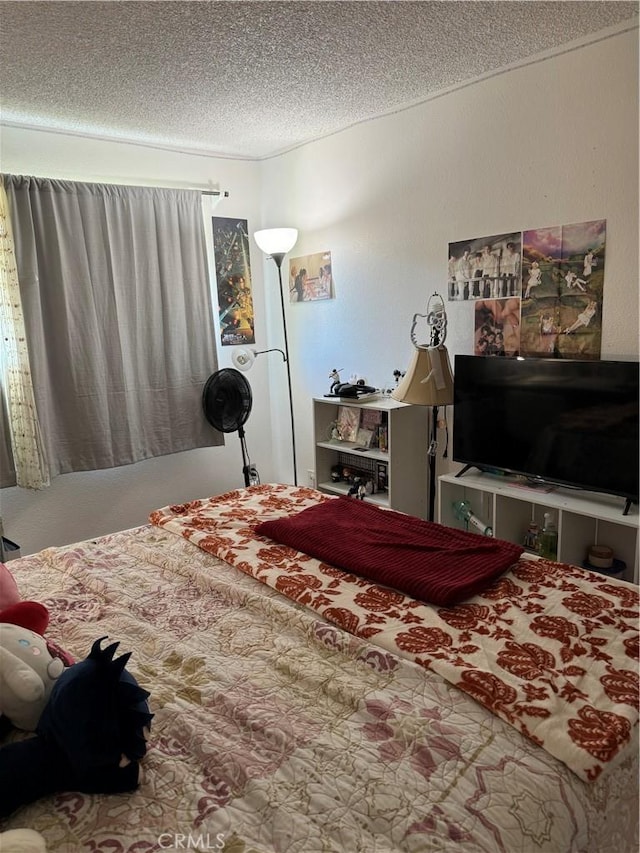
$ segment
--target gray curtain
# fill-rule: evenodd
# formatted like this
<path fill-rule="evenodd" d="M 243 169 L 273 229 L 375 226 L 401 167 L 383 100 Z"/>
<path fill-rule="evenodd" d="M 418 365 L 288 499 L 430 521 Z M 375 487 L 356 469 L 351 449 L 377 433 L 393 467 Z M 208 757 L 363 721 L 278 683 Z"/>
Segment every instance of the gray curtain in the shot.
<path fill-rule="evenodd" d="M 108 468 L 198 447 L 224 444 L 224 437 L 208 424 L 200 408 L 204 382 L 217 367 L 200 193 L 189 191 L 79 183 L 5 174 L 4 181 L 9 201 L 36 404 L 52 476 L 61 473 Z M 4 471 L 11 449 L 1 448 L 2 486 L 12 485 L 11 471 Z M 6 429 L 0 439 L 6 441 Z"/>

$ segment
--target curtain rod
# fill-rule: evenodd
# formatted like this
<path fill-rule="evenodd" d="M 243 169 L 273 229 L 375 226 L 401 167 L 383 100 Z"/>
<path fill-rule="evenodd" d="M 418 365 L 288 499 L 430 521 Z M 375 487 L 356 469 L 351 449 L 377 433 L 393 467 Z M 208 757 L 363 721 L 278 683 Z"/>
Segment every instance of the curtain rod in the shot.
<path fill-rule="evenodd" d="M 160 186 L 153 184 L 143 184 L 137 183 L 135 178 L 123 177 L 102 177 L 98 176 L 90 181 L 85 181 L 85 183 L 95 183 L 108 184 L 116 186 L 125 186 L 153 189 L 190 190 L 198 192 L 204 196 L 215 196 L 223 198 L 229 198 L 230 194 L 228 190 L 213 190 L 203 187 L 183 185 L 165 186 Z M 32 177 L 38 180 L 59 180 L 73 182 L 78 182 L 75 178 L 56 177 L 26 176 L 19 175 L 18 177 Z"/>

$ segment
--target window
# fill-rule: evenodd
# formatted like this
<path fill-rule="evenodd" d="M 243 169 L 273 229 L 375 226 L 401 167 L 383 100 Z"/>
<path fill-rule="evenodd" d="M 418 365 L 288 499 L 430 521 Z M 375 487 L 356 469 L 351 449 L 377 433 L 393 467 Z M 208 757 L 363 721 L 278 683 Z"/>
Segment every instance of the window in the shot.
<path fill-rule="evenodd" d="M 15 245 L 16 261 L 36 407 L 51 475 L 120 466 L 147 458 L 222 443 L 225 439 L 206 422 L 201 407 L 202 389 L 209 375 L 217 368 L 200 194 L 192 191 L 79 183 L 21 176 L 4 176 Z M 2 487 L 16 483 L 15 474 L 2 470 Z M 5 373 L 2 378 L 6 412 L 10 420 Z M 0 459 L 12 457 L 11 446 L 0 450 Z"/>

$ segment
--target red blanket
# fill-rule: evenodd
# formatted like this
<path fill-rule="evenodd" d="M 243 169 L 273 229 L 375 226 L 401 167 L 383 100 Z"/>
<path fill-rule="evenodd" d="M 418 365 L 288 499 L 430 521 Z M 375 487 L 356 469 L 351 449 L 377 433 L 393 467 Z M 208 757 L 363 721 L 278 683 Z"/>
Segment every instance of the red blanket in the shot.
<path fill-rule="evenodd" d="M 257 533 L 347 571 L 401 591 L 425 602 L 447 606 L 464 600 L 480 592 L 518 560 L 524 549 L 520 546 L 498 539 L 488 538 L 425 521 L 351 498 L 336 498 L 306 509 L 292 516 L 260 523 L 254 528 Z"/>

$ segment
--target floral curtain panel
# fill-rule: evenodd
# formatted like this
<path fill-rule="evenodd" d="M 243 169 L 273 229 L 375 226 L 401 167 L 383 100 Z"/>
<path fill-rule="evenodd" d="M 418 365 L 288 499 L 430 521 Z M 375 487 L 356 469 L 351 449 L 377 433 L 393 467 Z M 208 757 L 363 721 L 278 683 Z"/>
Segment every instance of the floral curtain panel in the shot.
<path fill-rule="evenodd" d="M 42 489 L 50 484 L 48 463 L 44 449 L 34 397 L 29 357 L 15 257 L 14 243 L 8 208 L 8 200 L 4 185 L 0 181 L 0 334 L 2 342 L 0 353 L 0 387 L 3 391 L 3 410 L 5 431 L 10 439 L 10 448 L 5 449 L 2 468 L 9 473 L 9 468 L 13 466 L 16 485 L 33 489 Z M 12 466 L 8 457 L 12 457 Z"/>

